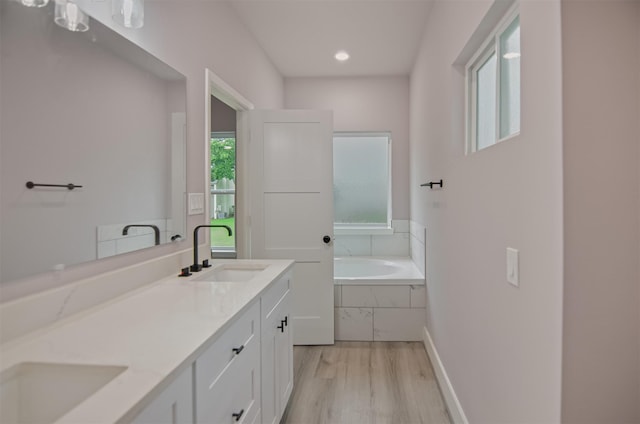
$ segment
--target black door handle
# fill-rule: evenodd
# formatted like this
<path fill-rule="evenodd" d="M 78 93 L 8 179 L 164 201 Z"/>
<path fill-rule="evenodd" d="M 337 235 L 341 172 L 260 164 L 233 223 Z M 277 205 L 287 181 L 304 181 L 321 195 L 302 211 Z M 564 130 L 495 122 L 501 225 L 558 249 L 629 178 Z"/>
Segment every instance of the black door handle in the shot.
<path fill-rule="evenodd" d="M 288 316 L 285 316 L 284 320 L 281 321 L 283 322 L 285 326 L 288 326 Z"/>
<path fill-rule="evenodd" d="M 276 327 L 282 331 L 280 332 L 284 332 L 284 321 L 282 320 L 280 325 L 278 326 Z"/>
<path fill-rule="evenodd" d="M 240 354 L 242 350 L 243 350 L 245 346 L 243 345 L 239 346 L 241 347 L 236 348 L 232 348 L 232 350 L 236 355 Z"/>
<path fill-rule="evenodd" d="M 327 244 L 329 244 L 331 241 L 331 237 L 327 235 L 326 234 L 323 238 L 323 242 Z"/>

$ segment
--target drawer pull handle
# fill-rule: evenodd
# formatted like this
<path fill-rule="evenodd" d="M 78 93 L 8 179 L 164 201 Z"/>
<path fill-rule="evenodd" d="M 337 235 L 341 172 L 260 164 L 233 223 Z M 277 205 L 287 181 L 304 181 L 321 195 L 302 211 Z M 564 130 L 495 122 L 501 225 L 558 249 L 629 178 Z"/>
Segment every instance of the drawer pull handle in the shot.
<path fill-rule="evenodd" d="M 234 421 L 239 421 L 241 418 L 244 412 L 244 410 L 243 408 L 240 412 L 236 413 L 232 413 L 232 417 L 236 420 Z"/>
<path fill-rule="evenodd" d="M 283 321 L 285 326 L 288 326 L 288 316 L 285 316 L 285 319 Z"/>
<path fill-rule="evenodd" d="M 237 348 L 233 348 L 232 351 L 237 355 L 241 353 L 245 346 L 243 345 L 241 345 L 241 346 Z"/>
<path fill-rule="evenodd" d="M 284 320 L 282 320 L 280 325 L 278 326 L 276 327 L 282 331 L 280 332 L 284 332 Z"/>

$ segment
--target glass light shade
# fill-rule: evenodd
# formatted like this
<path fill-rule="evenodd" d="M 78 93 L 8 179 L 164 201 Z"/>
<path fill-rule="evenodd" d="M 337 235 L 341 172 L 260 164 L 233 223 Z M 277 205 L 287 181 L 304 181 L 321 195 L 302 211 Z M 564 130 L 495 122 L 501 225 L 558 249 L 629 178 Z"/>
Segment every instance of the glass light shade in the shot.
<path fill-rule="evenodd" d="M 86 32 L 89 28 L 89 16 L 82 11 L 74 1 L 70 0 L 55 0 L 54 22 L 60 26 L 71 31 L 80 32 Z"/>
<path fill-rule="evenodd" d="M 21 0 L 21 2 L 24 6 L 31 7 L 42 7 L 46 6 L 49 2 L 49 0 Z"/>
<path fill-rule="evenodd" d="M 144 23 L 144 0 L 112 0 L 112 17 L 114 21 L 127 28 L 137 29 L 142 27 Z"/>

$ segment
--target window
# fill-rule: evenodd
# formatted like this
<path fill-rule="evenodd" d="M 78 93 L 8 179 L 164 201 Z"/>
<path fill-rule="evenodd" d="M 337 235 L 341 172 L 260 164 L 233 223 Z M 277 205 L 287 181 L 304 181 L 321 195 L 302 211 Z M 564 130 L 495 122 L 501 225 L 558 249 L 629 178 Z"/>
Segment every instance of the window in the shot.
<path fill-rule="evenodd" d="M 389 133 L 335 133 L 333 141 L 334 175 L 334 213 L 335 229 L 370 230 L 390 228 L 391 218 L 390 208 L 391 202 L 391 180 L 390 157 L 391 139 Z"/>
<path fill-rule="evenodd" d="M 236 144 L 235 133 L 213 132 L 211 136 L 210 144 L 211 176 L 211 205 L 210 209 L 212 225 L 227 225 L 232 229 L 233 235 L 229 236 L 226 230 L 222 228 L 211 228 L 211 250 L 216 253 L 216 257 L 235 257 L 235 188 Z"/>
<path fill-rule="evenodd" d="M 474 152 L 485 148 L 518 134 L 520 130 L 520 25 L 518 12 L 512 10 L 473 57 L 466 67 L 466 72 L 469 92 L 467 96 L 467 152 Z"/>

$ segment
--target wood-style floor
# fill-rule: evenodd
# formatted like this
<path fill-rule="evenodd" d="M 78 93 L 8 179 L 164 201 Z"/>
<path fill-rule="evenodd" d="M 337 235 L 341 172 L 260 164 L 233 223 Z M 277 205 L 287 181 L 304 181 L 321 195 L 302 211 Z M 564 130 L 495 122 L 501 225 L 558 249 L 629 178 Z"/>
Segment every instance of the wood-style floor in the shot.
<path fill-rule="evenodd" d="M 416 342 L 337 342 L 332 346 L 294 346 L 294 389 L 281 423 L 286 424 L 391 424 L 450 423 L 432 368 L 422 343 Z"/>

